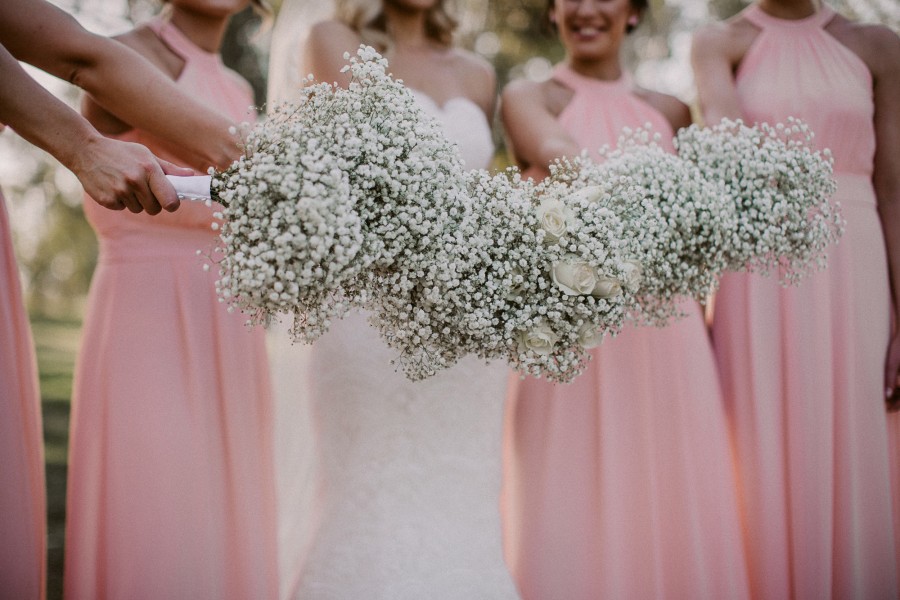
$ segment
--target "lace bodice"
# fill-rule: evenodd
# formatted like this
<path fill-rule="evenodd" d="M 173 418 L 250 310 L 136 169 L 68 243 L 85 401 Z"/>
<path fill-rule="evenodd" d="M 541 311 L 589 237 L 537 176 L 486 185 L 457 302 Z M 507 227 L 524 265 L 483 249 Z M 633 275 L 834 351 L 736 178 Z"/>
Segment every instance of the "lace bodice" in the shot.
<path fill-rule="evenodd" d="M 424 112 L 439 122 L 448 138 L 458 144 L 462 156 L 468 168 L 486 168 L 490 163 L 494 150 L 490 126 L 482 109 L 469 99 L 464 97 L 455 97 L 448 100 L 442 106 L 422 91 L 411 89 L 411 91 Z"/>

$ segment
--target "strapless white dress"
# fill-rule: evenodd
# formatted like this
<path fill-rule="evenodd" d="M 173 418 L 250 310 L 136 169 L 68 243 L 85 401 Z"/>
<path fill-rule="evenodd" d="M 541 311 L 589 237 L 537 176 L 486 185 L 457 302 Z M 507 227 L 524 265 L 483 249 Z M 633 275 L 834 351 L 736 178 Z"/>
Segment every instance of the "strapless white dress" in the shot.
<path fill-rule="evenodd" d="M 360 311 L 334 324 L 329 332 L 306 351 L 305 367 L 298 371 L 273 354 L 275 384 L 282 415 L 309 410 L 298 425 L 313 435 L 313 442 L 296 438 L 280 414 L 283 535 L 284 596 L 296 599 L 470 600 L 519 598 L 502 558 L 499 504 L 503 402 L 509 370 L 504 363 L 486 364 L 472 357 L 424 382 L 409 382 L 390 362 L 398 356 L 385 345 Z M 423 93 L 414 92 L 422 108 L 441 122 L 448 137 L 458 143 L 468 167 L 487 167 L 493 152 L 491 133 L 483 112 L 471 101 L 457 97 L 441 107 Z"/>

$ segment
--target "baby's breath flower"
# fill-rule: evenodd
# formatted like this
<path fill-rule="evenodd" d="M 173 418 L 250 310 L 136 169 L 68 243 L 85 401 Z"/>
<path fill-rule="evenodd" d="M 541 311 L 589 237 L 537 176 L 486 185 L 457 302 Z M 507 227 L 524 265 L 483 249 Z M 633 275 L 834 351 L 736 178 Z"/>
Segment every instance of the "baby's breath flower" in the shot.
<path fill-rule="evenodd" d="M 725 268 L 782 269 L 790 280 L 818 261 L 840 232 L 840 216 L 827 200 L 833 190 L 830 155 L 810 151 L 807 126 L 792 120 L 785 126 L 748 128 L 736 122 L 709 129 L 690 128 L 677 137 L 678 156 L 665 152 L 646 130 L 627 131 L 616 151 L 605 149 L 599 165 L 584 156 L 551 165 L 551 176 L 536 185 L 513 169 L 493 175 L 482 170 L 465 171 L 457 149 L 419 108 L 409 90 L 387 73 L 387 62 L 372 49 L 362 46 L 347 68 L 352 80 L 347 89 L 309 81 L 297 103 L 278 107 L 271 118 L 246 134 L 246 154 L 225 173 L 213 175 L 213 189 L 224 206 L 218 224 L 222 248 L 217 287 L 221 300 L 248 313 L 253 324 L 269 323 L 277 314 L 294 314 L 290 332 L 296 341 L 312 342 L 352 307 L 366 308 L 385 341 L 400 354 L 399 364 L 410 379 L 427 378 L 468 354 L 506 361 L 522 373 L 568 382 L 584 369 L 591 348 L 629 321 L 662 325 L 678 315 L 677 301 L 685 297 L 704 298 Z"/>

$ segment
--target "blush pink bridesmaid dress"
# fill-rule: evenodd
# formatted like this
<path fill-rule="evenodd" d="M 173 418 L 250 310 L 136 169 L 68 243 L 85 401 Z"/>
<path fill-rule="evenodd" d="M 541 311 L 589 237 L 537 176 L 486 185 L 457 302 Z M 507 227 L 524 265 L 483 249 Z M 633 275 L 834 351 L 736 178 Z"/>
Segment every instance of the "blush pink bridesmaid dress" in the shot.
<path fill-rule="evenodd" d="M 18 271 L 12 245 L 11 233 L 4 198 L 0 192 L 0 597 L 33 600 L 44 598 L 46 541 L 44 462 L 40 399 L 32 338 L 22 298 Z"/>
<path fill-rule="evenodd" d="M 728 434 L 712 351 L 699 305 L 688 300 L 681 305 L 687 316 L 665 328 L 629 328 L 594 350 L 586 372 L 569 385 L 515 377 L 506 412 L 504 504 L 506 556 L 524 600 L 681 599 L 738 599 L 747 597 L 747 583 Z M 560 64 L 553 77 L 575 93 L 558 120 L 580 146 L 593 151 L 605 144 L 615 144 L 623 128 L 649 125 L 662 136 L 664 146 L 672 150 L 672 129 L 665 117 L 633 93 L 629 78 L 609 82 L 586 78 Z"/>
<path fill-rule="evenodd" d="M 824 30 L 835 14 L 828 6 L 802 20 L 777 20 L 754 5 L 741 14 L 761 30 L 735 75 L 743 113 L 749 122 L 784 122 L 789 115 L 804 119 L 814 131 L 817 147 L 831 149 L 835 159 L 836 195 L 847 223 L 845 234 L 829 255 L 827 269 L 810 277 L 799 287 L 782 288 L 774 279 L 735 273 L 723 277 L 716 302 L 714 341 L 728 411 L 734 430 L 753 597 L 766 599 L 897 598 L 897 585 L 883 383 L 883 369 L 890 328 L 889 280 L 885 247 L 871 180 L 875 147 L 872 78 L 863 61 Z"/>
<path fill-rule="evenodd" d="M 900 580 L 900 413 L 893 413 L 888 415 L 888 424 L 890 471 L 893 507 L 896 571 Z"/>
<path fill-rule="evenodd" d="M 888 416 L 889 446 L 890 464 L 893 505 L 894 529 L 895 556 L 897 563 L 897 569 L 898 579 L 900 579 L 900 413 L 893 413 Z"/>
<path fill-rule="evenodd" d="M 204 273 L 198 250 L 211 254 L 214 245 L 213 208 L 185 201 L 177 212 L 152 215 L 107 211 L 87 201 L 84 209 L 100 240 L 100 254 L 89 297 L 74 389 L 67 509 L 65 591 L 67 600 L 136 599 L 273 599 L 278 595 L 271 403 L 263 331 L 247 329 L 242 314 L 229 314 L 215 293 L 216 268 Z M 166 20 L 154 20 L 149 26 L 185 63 L 176 84 L 233 119 L 247 121 L 252 98 L 248 84 L 223 66 L 219 55 L 202 51 Z M 178 163 L 178 156 L 139 130 L 125 137 L 146 144 L 162 157 Z"/>

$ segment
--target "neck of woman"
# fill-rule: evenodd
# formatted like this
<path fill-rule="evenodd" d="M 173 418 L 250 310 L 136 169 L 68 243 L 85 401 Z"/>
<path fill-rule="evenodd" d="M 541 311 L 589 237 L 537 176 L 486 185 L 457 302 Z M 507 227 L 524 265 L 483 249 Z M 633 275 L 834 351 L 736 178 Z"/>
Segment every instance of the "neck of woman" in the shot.
<path fill-rule="evenodd" d="M 580 75 L 591 78 L 606 81 L 614 81 L 620 79 L 623 72 L 618 54 L 614 56 L 600 59 L 579 59 L 568 54 L 565 61 L 569 68 Z"/>
<path fill-rule="evenodd" d="M 758 5 L 764 12 L 774 17 L 789 20 L 794 20 L 806 18 L 816 13 L 821 7 L 821 0 L 759 0 Z"/>
<path fill-rule="evenodd" d="M 426 34 L 426 12 L 419 10 L 404 10 L 387 4 L 384 9 L 388 33 L 397 46 L 406 47 L 425 47 L 433 45 Z"/>
<path fill-rule="evenodd" d="M 176 6 L 171 13 L 171 22 L 192 42 L 200 48 L 208 52 L 214 53 L 219 51 L 222 43 L 230 15 L 213 15 L 189 10 Z"/>

